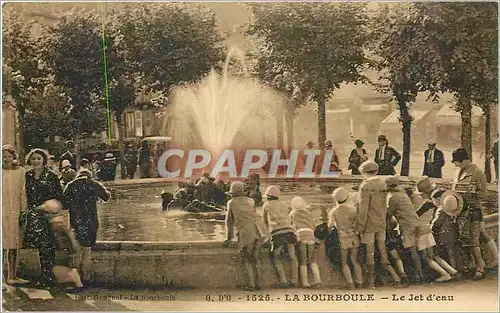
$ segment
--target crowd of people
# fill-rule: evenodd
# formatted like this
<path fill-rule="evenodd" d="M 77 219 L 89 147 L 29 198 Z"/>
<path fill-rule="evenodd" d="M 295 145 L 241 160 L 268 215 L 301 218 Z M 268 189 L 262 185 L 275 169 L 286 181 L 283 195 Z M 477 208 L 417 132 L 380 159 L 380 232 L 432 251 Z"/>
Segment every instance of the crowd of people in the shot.
<path fill-rule="evenodd" d="M 485 277 L 486 263 L 482 255 L 490 256 L 488 267 L 495 268 L 499 265 L 497 244 L 485 228 L 481 204 L 487 191 L 485 175 L 471 162 L 466 150 L 461 147 L 452 152 L 452 162 L 459 168 L 450 190 L 445 190 L 436 186 L 428 176 L 423 176 L 414 187 L 401 186 L 397 175 L 381 176 L 379 162 L 366 160 L 357 168 L 364 178 L 357 191 L 342 187 L 336 188 L 332 194 L 335 204 L 328 215 L 328 222 L 316 225 L 311 212 L 311 207 L 303 197 L 293 197 L 290 208 L 280 200 L 280 188 L 274 185 L 269 186 L 265 193 L 264 218 L 257 213 L 255 201 L 245 194 L 243 182 L 233 182 L 228 193 L 232 198 L 227 204 L 226 224 L 227 228 L 227 239 L 223 245 L 228 246 L 237 232 L 239 248 L 242 254 L 248 279 L 246 290 L 261 290 L 261 248 L 270 242 L 271 257 L 276 269 L 278 278 L 277 287 L 301 286 L 305 288 L 319 286 L 322 282 L 317 262 L 317 247 L 323 242 L 332 266 L 337 266 L 344 275 L 347 289 L 372 288 L 378 283 L 385 284 L 389 276 L 395 286 L 405 286 L 424 283 L 428 281 L 441 282 L 462 279 L 478 280 Z M 292 272 L 289 280 L 284 265 L 286 255 Z M 311 281 L 308 276 L 308 267 L 312 275 Z M 383 155 L 391 152 L 377 151 Z"/>
<path fill-rule="evenodd" d="M 18 250 L 22 248 L 37 249 L 40 263 L 40 277 L 30 283 L 38 288 L 50 288 L 57 283 L 74 283 L 74 290 L 81 290 L 89 279 L 91 260 L 91 247 L 95 245 L 98 226 L 97 211 L 97 200 L 108 201 L 111 195 L 103 185 L 95 180 L 91 171 L 83 165 L 70 179 L 64 176 L 60 177 L 49 168 L 50 157 L 46 151 L 37 148 L 28 152 L 25 163 L 27 168 L 22 166 L 14 147 L 5 144 L 2 148 L 3 157 L 2 212 L 2 237 L 4 261 L 7 269 L 6 275 L 2 275 L 3 290 L 14 284 L 26 284 L 31 282 L 18 277 Z M 71 154 L 67 154 L 61 163 L 62 170 L 75 165 L 69 161 Z M 63 252 L 61 258 L 55 258 L 58 250 Z"/>
<path fill-rule="evenodd" d="M 400 153 L 394 148 L 389 145 L 389 141 L 385 135 L 379 135 L 377 139 L 378 147 L 373 156 L 373 160 L 379 167 L 379 175 L 395 175 L 395 168 L 401 159 Z M 424 165 L 422 175 L 432 178 L 442 178 L 442 169 L 445 164 L 445 160 L 443 152 L 436 147 L 436 142 L 433 138 L 428 141 L 428 147 L 424 152 Z M 347 162 L 349 164 L 347 168 L 351 175 L 360 175 L 359 166 L 370 158 L 364 146 L 365 143 L 362 140 L 358 139 L 354 141 L 355 147 L 350 153 Z M 329 170 L 332 171 L 341 171 L 341 167 L 338 156 L 333 147 L 331 140 L 326 140 L 324 145 L 325 147 L 322 153 L 316 161 L 314 166 L 315 172 L 319 172 L 323 161 L 324 150 L 333 150 L 333 156 Z M 495 172 L 498 180 L 498 136 L 496 140 L 493 144 L 491 151 L 487 157 L 493 159 Z M 311 150 L 315 149 L 315 144 L 310 140 L 306 145 L 305 150 Z"/>
<path fill-rule="evenodd" d="M 322 281 L 317 261 L 319 244 L 324 243 L 332 266 L 339 268 L 345 277 L 347 289 L 374 287 L 378 278 L 384 283 L 388 276 L 397 287 L 428 282 L 429 273 L 435 282 L 444 282 L 461 278 L 482 279 L 485 275 L 486 264 L 482 248 L 495 259 L 487 265 L 496 268 L 498 260 L 497 244 L 485 228 L 481 204 L 487 190 L 485 174 L 471 162 L 466 150 L 461 147 L 452 152 L 452 162 L 459 168 L 450 191 L 437 188 L 428 175 L 424 175 L 413 188 L 402 187 L 393 169 L 401 157 L 387 142 L 386 136 L 380 136 L 374 160 L 370 162 L 361 141 L 356 141 L 356 147 L 349 159 L 353 164 L 351 170 L 363 175 L 363 181 L 356 191 L 341 187 L 335 189 L 332 195 L 335 205 L 328 214 L 328 222 L 317 225 L 311 213 L 311 206 L 303 197 L 295 196 L 288 207 L 280 199 L 280 187 L 270 185 L 265 192 L 264 201 L 260 189 L 259 175 L 253 174 L 244 182 L 228 183 L 205 174 L 198 180 L 191 183 L 180 183 L 178 191 L 172 195 L 163 194 L 163 210 L 179 205 L 203 213 L 206 206 L 225 207 L 227 231 L 226 246 L 237 235 L 248 278 L 247 290 L 261 289 L 261 248 L 268 244 L 278 277 L 277 287 L 300 286 L 307 288 L 321 285 Z M 51 168 L 54 161 L 43 149 L 34 149 L 27 154 L 24 169 L 13 146 L 3 145 L 2 235 L 6 273 L 3 277 L 3 286 L 30 283 L 17 275 L 18 248 L 38 249 L 41 275 L 34 284 L 38 288 L 49 288 L 58 282 L 73 282 L 77 290 L 82 290 L 90 277 L 91 247 L 95 245 L 98 226 L 97 201 L 109 201 L 110 194 L 103 185 L 96 180 L 88 162 L 81 161 L 79 169 L 75 171 L 75 159 L 68 142 L 68 153 L 63 154 L 59 167 L 60 177 Z M 425 154 L 430 163 L 443 158 L 442 153 L 435 149 L 435 143 L 431 143 Z M 423 173 L 440 175 L 440 166 L 428 166 Z M 65 251 L 67 257 L 62 263 L 55 259 L 57 249 Z M 284 266 L 284 262 L 290 262 L 292 272 L 289 280 Z M 264 218 L 257 212 L 256 207 L 263 206 Z M 333 166 L 339 168 L 338 159 L 333 158 Z M 326 143 L 326 149 L 332 149 L 331 141 Z M 69 212 L 69 224 L 64 218 Z"/>

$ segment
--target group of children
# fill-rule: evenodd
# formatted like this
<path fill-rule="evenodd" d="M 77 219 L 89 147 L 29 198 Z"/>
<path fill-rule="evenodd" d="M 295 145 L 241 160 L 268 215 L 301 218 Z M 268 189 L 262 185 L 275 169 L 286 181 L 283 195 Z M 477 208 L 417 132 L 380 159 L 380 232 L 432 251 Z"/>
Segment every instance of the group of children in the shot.
<path fill-rule="evenodd" d="M 262 264 L 261 249 L 264 244 L 271 239 L 271 253 L 279 278 L 278 287 L 299 286 L 299 265 L 300 264 L 300 285 L 305 288 L 322 285 L 319 268 L 316 262 L 316 255 L 315 246 L 317 242 L 314 232 L 315 225 L 309 205 L 302 197 L 294 197 L 291 204 L 292 212 L 280 199 L 280 190 L 278 186 L 272 185 L 268 187 L 265 194 L 267 201 L 264 205 L 264 219 L 257 211 L 254 199 L 246 196 L 244 182 L 232 182 L 229 192 L 231 199 L 227 205 L 226 223 L 228 232 L 227 239 L 223 245 L 227 246 L 234 237 L 234 228 L 238 235 L 238 242 L 248 276 L 248 283 L 243 289 L 252 291 L 261 289 L 261 268 Z M 288 281 L 283 262 L 284 255 L 289 255 L 292 270 L 291 279 Z M 313 277 L 311 283 L 308 278 L 308 264 Z M 296 246 L 299 250 L 297 259 Z"/>
<path fill-rule="evenodd" d="M 383 177 L 378 175 L 378 164 L 372 161 L 366 161 L 358 168 L 365 179 L 356 191 L 340 187 L 335 189 L 332 195 L 335 205 L 328 214 L 328 232 L 335 235 L 342 272 L 346 281 L 345 289 L 373 288 L 377 278 L 381 277 L 382 285 L 389 275 L 394 286 L 404 286 L 426 282 L 430 276 L 436 282 L 444 282 L 469 276 L 475 280 L 483 278 L 485 266 L 479 246 L 480 233 L 486 248 L 495 259 L 491 263 L 493 267 L 497 265 L 498 254 L 495 241 L 489 236 L 476 217 L 477 205 L 470 201 L 471 194 L 438 188 L 425 175 L 417 183 L 416 188 L 400 186 L 398 176 Z M 317 246 L 324 239 L 314 234 L 318 229 L 311 212 L 311 207 L 302 197 L 293 197 L 290 208 L 280 200 L 280 190 L 278 186 L 270 185 L 265 192 L 264 218 L 256 212 L 254 201 L 245 195 L 243 182 L 232 182 L 229 193 L 232 199 L 228 202 L 226 222 L 228 231 L 227 245 L 234 237 L 233 228 L 237 229 L 239 242 L 249 280 L 245 290 L 257 290 L 261 288 L 260 272 L 261 258 L 261 248 L 266 241 L 271 240 L 271 256 L 279 278 L 278 287 L 300 286 L 306 288 L 322 285 L 317 259 Z M 283 262 L 287 254 L 291 267 L 291 279 L 288 281 Z M 313 279 L 308 278 L 308 265 Z"/>

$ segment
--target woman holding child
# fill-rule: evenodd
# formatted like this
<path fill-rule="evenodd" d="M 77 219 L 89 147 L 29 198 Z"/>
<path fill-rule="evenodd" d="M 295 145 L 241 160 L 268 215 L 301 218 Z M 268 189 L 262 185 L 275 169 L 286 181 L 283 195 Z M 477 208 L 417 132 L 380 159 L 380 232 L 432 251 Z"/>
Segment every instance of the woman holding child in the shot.
<path fill-rule="evenodd" d="M 32 168 L 26 172 L 27 211 L 26 222 L 26 231 L 24 240 L 27 247 L 38 249 L 39 253 L 41 269 L 41 276 L 38 287 L 42 288 L 52 286 L 56 281 L 51 269 L 55 266 L 56 251 L 56 242 L 54 234 L 50 231 L 49 214 L 51 207 L 49 200 L 53 200 L 59 203 L 62 199 L 62 187 L 56 174 L 46 168 L 48 159 L 48 155 L 43 149 L 34 149 L 27 154 L 27 162 Z"/>

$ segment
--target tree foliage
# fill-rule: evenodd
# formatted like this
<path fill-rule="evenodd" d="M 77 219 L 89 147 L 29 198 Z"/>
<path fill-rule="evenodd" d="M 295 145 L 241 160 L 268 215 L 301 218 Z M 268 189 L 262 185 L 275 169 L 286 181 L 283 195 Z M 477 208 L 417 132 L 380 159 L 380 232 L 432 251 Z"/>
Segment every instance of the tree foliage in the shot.
<path fill-rule="evenodd" d="M 441 64 L 440 55 L 435 53 L 439 42 L 435 36 L 436 34 L 428 31 L 424 26 L 425 20 L 413 4 L 404 3 L 383 5 L 376 13 L 371 21 L 370 48 L 374 55 L 375 67 L 380 73 L 380 89 L 391 93 L 399 108 L 403 135 L 403 153 L 401 175 L 405 176 L 409 174 L 410 151 L 411 147 L 411 124 L 413 119 L 410 112 L 410 106 L 415 100 L 419 92 L 427 91 L 436 97 L 443 87 L 443 82 L 446 76 Z"/>
<path fill-rule="evenodd" d="M 46 74 L 39 65 L 39 59 L 41 44 L 39 40 L 31 36 L 31 23 L 22 22 L 21 16 L 14 11 L 9 10 L 4 13 L 3 22 L 3 89 L 4 95 L 7 91 L 13 97 L 15 107 L 21 116 L 24 116 L 26 110 L 29 106 L 34 93 L 43 87 L 45 81 L 41 78 Z"/>
<path fill-rule="evenodd" d="M 43 61 L 54 75 L 55 84 L 65 89 L 71 105 L 72 134 L 91 133 L 104 130 L 106 126 L 106 116 L 104 112 L 104 104 L 105 82 L 102 38 L 98 16 L 92 12 L 77 11 L 73 10 L 61 16 L 57 23 L 45 30 Z M 115 54 L 107 53 L 108 64 L 113 64 L 116 58 Z"/>
<path fill-rule="evenodd" d="M 482 107 L 487 119 L 489 119 L 489 106 L 498 103 L 498 3 L 482 3 L 464 2 L 462 3 L 420 3 L 415 5 L 423 17 L 425 30 L 432 32 L 438 39 L 439 43 L 435 52 L 440 58 L 441 63 L 446 73 L 443 86 L 443 91 L 448 91 L 454 94 L 458 100 L 456 108 L 462 115 L 462 145 L 472 155 L 472 105 L 476 104 Z M 485 152 L 489 153 L 489 129 L 485 129 L 486 143 Z"/>
<path fill-rule="evenodd" d="M 484 3 L 462 2 L 460 3 L 419 3 L 415 5 L 421 15 L 424 29 L 438 39 L 433 51 L 437 56 L 446 73 L 442 90 L 452 92 L 459 96 L 466 97 L 478 103 L 485 102 L 497 102 L 498 78 L 498 8 L 497 3 Z"/>
<path fill-rule="evenodd" d="M 175 85 L 183 83 L 196 81 L 223 60 L 223 42 L 217 31 L 215 16 L 213 11 L 199 7 L 188 8 L 179 4 L 165 3 L 149 3 L 147 4 L 137 4 L 114 11 L 110 14 L 108 29 L 112 37 L 114 47 L 124 61 L 126 66 L 125 70 L 129 74 L 134 74 L 140 84 L 140 88 L 147 88 L 147 91 L 167 91 Z"/>
<path fill-rule="evenodd" d="M 318 103 L 318 115 L 319 141 L 322 146 L 326 136 L 325 119 L 325 103 L 335 89 L 339 88 L 342 83 L 356 82 L 364 79 L 361 73 L 367 61 L 365 57 L 363 48 L 366 40 L 365 25 L 367 21 L 363 4 L 343 3 L 302 3 L 270 4 L 252 4 L 253 17 L 247 33 L 261 39 L 262 43 L 260 49 L 262 53 L 257 64 L 257 70 L 265 81 L 272 82 L 276 85 L 282 84 L 285 91 L 301 90 L 310 94 L 311 98 Z"/>
<path fill-rule="evenodd" d="M 43 53 L 44 41 L 42 37 L 32 37 L 32 23 L 23 22 L 17 11 L 7 10 L 4 15 L 4 24 L 3 43 L 4 47 L 3 62 L 3 88 L 4 96 L 8 94 L 12 96 L 14 106 L 18 113 L 19 134 L 21 141 L 21 149 L 28 147 L 43 147 L 45 138 L 49 136 L 66 136 L 72 129 L 68 122 L 68 111 L 70 107 L 64 90 L 55 84 L 53 75 L 40 57 Z"/>

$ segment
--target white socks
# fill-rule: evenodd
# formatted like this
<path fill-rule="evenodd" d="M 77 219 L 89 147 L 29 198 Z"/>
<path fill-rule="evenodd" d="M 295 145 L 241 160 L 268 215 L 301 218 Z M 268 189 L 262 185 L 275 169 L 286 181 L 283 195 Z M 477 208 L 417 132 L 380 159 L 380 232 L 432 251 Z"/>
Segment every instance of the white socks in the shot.
<path fill-rule="evenodd" d="M 301 279 L 302 287 L 307 288 L 311 287 L 310 286 L 308 279 L 308 270 L 307 265 L 300 265 L 300 275 Z"/>
<path fill-rule="evenodd" d="M 320 275 L 320 271 L 318 266 L 317 263 L 311 263 L 310 266 L 313 278 L 312 286 L 317 285 L 323 284 L 322 283 Z"/>

